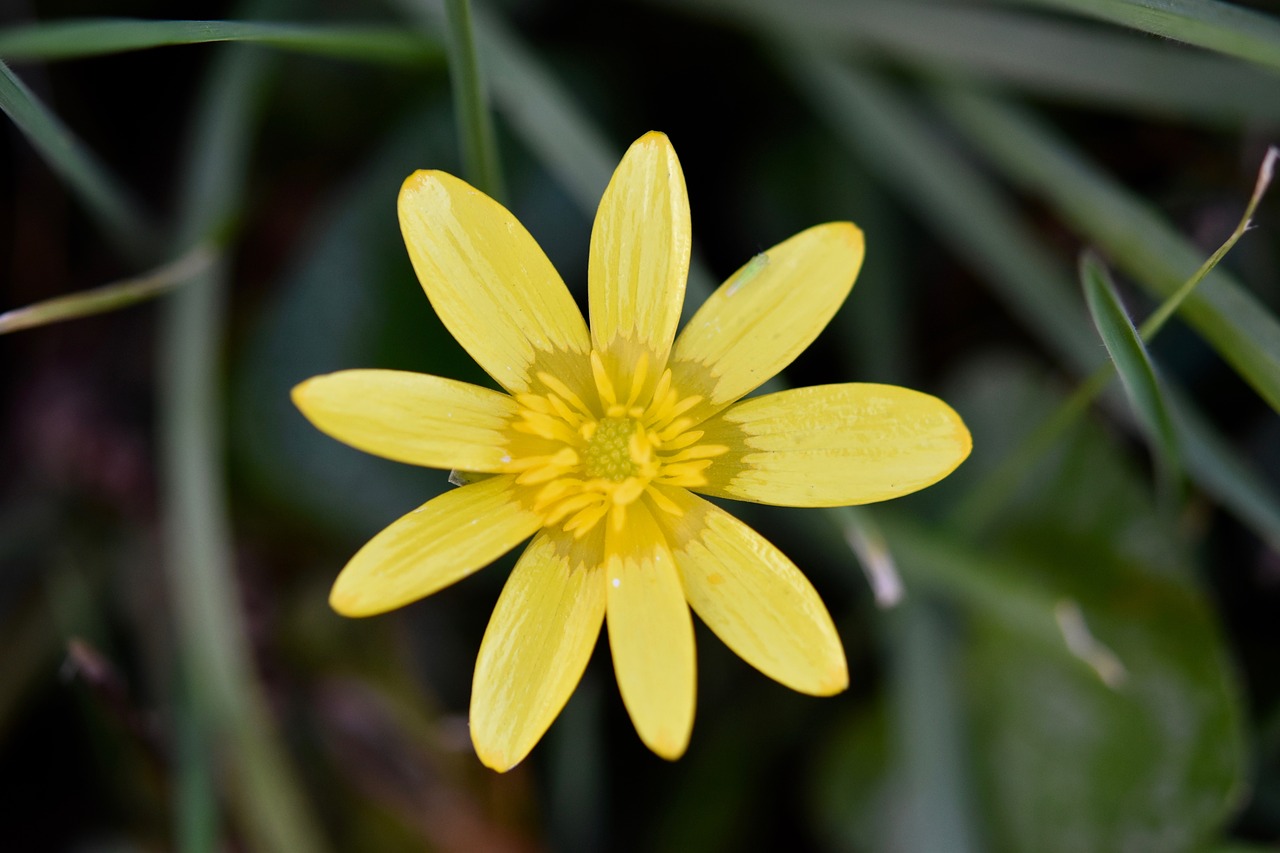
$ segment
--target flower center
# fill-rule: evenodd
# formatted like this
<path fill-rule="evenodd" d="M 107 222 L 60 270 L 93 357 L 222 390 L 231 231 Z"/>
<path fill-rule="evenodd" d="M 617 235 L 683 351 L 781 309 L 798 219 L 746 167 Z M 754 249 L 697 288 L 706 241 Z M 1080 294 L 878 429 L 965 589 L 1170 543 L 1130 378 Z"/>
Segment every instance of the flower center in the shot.
<path fill-rule="evenodd" d="M 679 515 L 679 508 L 661 493 L 659 486 L 695 487 L 707 483 L 704 471 L 727 447 L 700 443 L 704 434 L 686 413 L 702 400 L 697 395 L 683 396 L 673 387 L 671 370 L 666 370 L 651 389 L 646 386 L 647 360 L 641 357 L 627 388 L 619 388 L 608 374 L 598 352 L 590 354 L 597 399 L 585 401 L 557 378 L 544 372 L 538 375 L 548 392 L 518 395 L 519 413 L 509 435 L 510 461 L 508 470 L 518 474 L 517 483 L 526 487 L 525 496 L 534 511 L 542 514 L 544 526 L 559 527 L 581 538 L 607 516 L 618 531 L 625 525 L 627 506 L 638 500 L 645 499 L 653 508 Z"/>
<path fill-rule="evenodd" d="M 588 477 L 620 482 L 638 473 L 638 468 L 652 458 L 652 449 L 639 423 L 632 418 L 614 418 L 606 417 L 595 424 L 593 434 L 586 440 L 582 455 L 582 469 Z"/>

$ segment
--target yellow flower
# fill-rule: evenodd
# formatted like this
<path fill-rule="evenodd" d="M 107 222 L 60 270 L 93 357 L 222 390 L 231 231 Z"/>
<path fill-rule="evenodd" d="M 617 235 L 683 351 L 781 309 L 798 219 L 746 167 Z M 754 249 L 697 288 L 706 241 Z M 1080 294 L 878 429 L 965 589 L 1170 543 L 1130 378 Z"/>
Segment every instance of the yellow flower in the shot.
<path fill-rule="evenodd" d="M 689 210 L 682 170 L 665 135 L 650 132 L 630 147 L 604 193 L 590 238 L 589 328 L 554 268 L 525 229 L 498 203 L 451 175 L 422 170 L 406 179 L 398 200 L 402 231 L 417 275 L 444 325 L 507 394 L 444 378 L 389 370 L 350 370 L 309 379 L 292 392 L 295 403 L 317 428 L 355 447 L 398 461 L 480 475 L 400 518 L 366 544 L 339 574 L 329 601 L 338 612 L 352 616 L 378 614 L 424 597 L 476 571 L 532 535 L 497 603 L 479 652 L 470 708 L 472 740 L 483 763 L 502 772 L 522 760 L 549 727 L 578 683 L 605 621 L 621 696 L 642 740 L 662 758 L 677 759 L 687 747 L 695 706 L 694 635 L 690 607 L 730 648 L 766 675 L 804 694 L 832 695 L 847 687 L 847 664 L 831 619 L 815 590 L 785 555 L 738 519 L 692 493 L 788 506 L 837 506 L 884 500 L 926 487 L 950 473 L 969 454 L 971 438 L 956 412 L 934 397 L 890 385 L 848 384 L 808 387 L 738 401 L 789 364 L 822 331 L 851 289 L 863 257 L 863 234 L 849 222 L 815 226 L 755 257 L 725 282 L 676 337 L 689 263 Z"/>

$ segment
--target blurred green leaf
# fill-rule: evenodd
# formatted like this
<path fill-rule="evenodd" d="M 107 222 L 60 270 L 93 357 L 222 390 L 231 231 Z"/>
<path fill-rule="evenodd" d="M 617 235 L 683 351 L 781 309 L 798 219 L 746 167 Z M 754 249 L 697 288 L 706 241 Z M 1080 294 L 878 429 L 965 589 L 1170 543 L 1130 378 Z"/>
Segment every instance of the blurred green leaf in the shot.
<path fill-rule="evenodd" d="M 1260 12 L 1217 0 L 1009 0 L 1013 2 L 1057 9 L 1096 18 L 1213 50 L 1275 68 L 1280 70 L 1280 21 Z"/>
<path fill-rule="evenodd" d="M 1044 341 L 1054 354 L 1078 371 L 1087 372 L 1101 363 L 1098 350 L 1069 277 L 1041 247 L 1011 203 L 933 130 L 925 118 L 871 78 L 790 45 L 784 57 L 801 90 L 822 120 L 869 164 L 873 173 L 892 187 L 932 227 L 937 237 L 973 267 L 1017 316 Z"/>
<path fill-rule="evenodd" d="M 209 816 L 219 805 L 209 801 L 208 768 L 221 768 L 220 790 L 249 846 L 264 850 L 323 850 L 325 846 L 251 660 L 250 636 L 234 574 L 234 547 L 224 463 L 221 357 L 229 276 L 226 264 L 218 262 L 194 274 L 165 301 L 157 358 L 160 405 L 161 535 L 182 679 L 177 702 L 184 761 L 177 769 L 180 791 L 192 798 L 178 802 L 179 837 L 197 849 L 214 849 L 221 826 Z M 248 177 L 248 161 L 269 68 L 266 55 L 231 46 L 223 49 L 211 67 L 195 105 L 194 128 L 181 170 L 185 185 L 175 230 L 180 244 L 200 243 L 240 211 Z"/>
<path fill-rule="evenodd" d="M 0 58 L 10 61 L 59 60 L 95 56 L 167 46 L 222 42 L 248 42 L 293 51 L 343 59 L 404 64 L 439 63 L 443 58 L 443 47 L 439 39 L 395 28 L 353 24 L 331 25 L 296 24 L 249 21 L 164 21 L 111 18 L 89 18 L 26 24 L 0 31 Z"/>
<path fill-rule="evenodd" d="M 25 85 L 4 63 L 0 61 L 0 106 L 51 167 L 80 199 L 115 245 L 134 260 L 143 260 L 148 257 L 155 235 L 134 198 L 97 159 Z"/>
<path fill-rule="evenodd" d="M 1090 375 L 1099 365 L 1099 351 L 1066 273 L 1022 222 L 1022 217 L 994 183 L 943 141 L 921 113 L 912 110 L 901 96 L 872 76 L 794 49 L 784 56 L 801 89 L 813 102 L 815 111 L 832 126 L 834 132 L 869 163 L 873 171 L 934 227 L 935 234 L 981 274 L 983 282 L 1077 375 Z M 1280 500 L 1186 397 L 1175 394 L 1168 400 L 1188 469 L 1195 481 L 1271 543 L 1280 543 Z M 970 480 L 971 462 L 942 486 Z M 1019 470 L 1021 483 L 1031 475 Z"/>
<path fill-rule="evenodd" d="M 825 738 L 819 761 L 813 775 L 813 792 L 808 799 L 813 811 L 823 849 L 848 850 L 885 850 L 885 842 L 891 835 L 895 815 L 901 814 L 902 783 L 899 772 L 889 763 L 889 717 L 885 702 L 878 698 L 851 707 L 831 734 Z"/>
<path fill-rule="evenodd" d="M 491 72 L 494 95 L 506 119 L 553 174 L 562 181 L 571 195 L 589 216 L 593 216 L 623 149 L 608 141 L 570 94 L 514 32 L 498 19 L 478 9 L 475 15 L 476 39 Z"/>
<path fill-rule="evenodd" d="M 406 175 L 425 165 L 449 168 L 453 163 L 454 138 L 442 104 L 406 122 L 370 154 L 366 165 L 319 207 L 320 213 L 303 227 L 304 238 L 249 337 L 235 373 L 234 433 L 253 482 L 276 502 L 340 534 L 367 535 L 447 488 L 446 474 L 383 460 L 338 443 L 312 427 L 291 404 L 290 388 L 313 375 L 351 367 L 390 367 L 415 370 L 488 383 L 438 321 L 415 279 L 397 223 L 394 199 Z"/>
<path fill-rule="evenodd" d="M 1107 272 L 1100 259 L 1092 253 L 1085 253 L 1081 259 L 1080 272 L 1087 302 L 1095 325 L 1122 381 L 1128 397 L 1147 433 L 1157 465 L 1162 470 L 1166 489 L 1173 490 L 1176 486 L 1180 457 L 1173 425 L 1152 363 L 1142 340 L 1123 307 Z"/>
<path fill-rule="evenodd" d="M 909 588 L 943 591 L 967 614 L 969 630 L 960 650 L 969 690 L 975 765 L 981 781 L 993 849 L 1052 851 L 1125 849 L 1196 850 L 1218 834 L 1242 794 L 1243 754 L 1242 708 L 1222 637 L 1194 577 L 1178 534 L 1148 500 L 1142 478 L 1093 426 L 1077 427 L 1065 448 L 1052 459 L 996 537 L 976 546 L 928 531 L 887 512 L 883 523 Z M 949 393 L 978 436 L 1025 429 L 1025 422 L 986 404 L 991 397 L 1046 412 L 1056 404 L 1038 380 L 1021 370 L 974 364 L 969 387 L 983 393 Z"/>
<path fill-rule="evenodd" d="M 938 102 L 970 139 L 1012 178 L 1047 201 L 1086 238 L 1106 251 L 1117 265 L 1156 297 L 1170 297 L 1201 265 L 1202 254 L 1148 206 L 1079 154 L 1073 145 L 1010 104 L 975 92 L 948 87 L 939 90 Z M 1272 407 L 1280 411 L 1280 325 L 1272 313 L 1228 274 L 1215 269 L 1183 304 L 1181 314 Z"/>
<path fill-rule="evenodd" d="M 1280 102 L 1269 94 L 1280 79 L 1271 73 L 1230 59 L 1184 49 L 1097 25 L 980 7 L 926 2 L 885 2 L 881 0 L 798 0 L 784 5 L 764 0 L 699 0 L 680 4 L 667 0 L 668 4 L 706 15 L 739 21 L 759 33 L 796 42 L 810 54 L 816 49 L 833 56 L 855 53 L 887 56 L 953 80 L 961 76 L 1076 102 L 1214 123 L 1236 123 L 1243 120 L 1272 123 L 1280 121 Z"/>
<path fill-rule="evenodd" d="M 894 712 L 890 718 L 891 754 L 901 782 L 901 796 L 890 834 L 875 845 L 875 849 L 960 852 L 982 850 L 975 818 L 977 801 L 972 795 L 970 757 L 966 749 L 965 713 L 956 663 L 961 644 L 958 632 L 943 612 L 923 596 L 913 596 L 887 614 L 889 648 L 891 706 Z"/>
<path fill-rule="evenodd" d="M 603 133 L 577 104 L 572 96 L 515 33 L 498 19 L 477 9 L 474 13 L 475 36 L 492 74 L 491 86 L 502 113 L 551 173 L 557 177 L 588 216 L 594 217 L 601 197 L 624 149 L 607 141 Z M 703 265 L 695 251 L 690 265 L 683 317 L 687 319 L 720 281 Z M 398 0 L 417 12 L 418 17 L 430 18 L 429 10 L 424 16 L 422 0 Z"/>
<path fill-rule="evenodd" d="M 1275 494 L 1273 485 L 1265 480 L 1257 466 L 1247 463 L 1217 430 L 1178 388 L 1166 383 L 1166 403 L 1176 428 L 1179 444 L 1185 456 L 1185 462 L 1197 485 L 1251 528 L 1258 537 L 1269 544 L 1272 549 L 1280 553 L 1280 503 Z"/>
<path fill-rule="evenodd" d="M 495 199 L 505 201 L 505 192 L 489 102 L 489 92 L 476 47 L 469 0 L 444 0 L 450 78 L 464 167 L 464 175 L 473 186 Z"/>

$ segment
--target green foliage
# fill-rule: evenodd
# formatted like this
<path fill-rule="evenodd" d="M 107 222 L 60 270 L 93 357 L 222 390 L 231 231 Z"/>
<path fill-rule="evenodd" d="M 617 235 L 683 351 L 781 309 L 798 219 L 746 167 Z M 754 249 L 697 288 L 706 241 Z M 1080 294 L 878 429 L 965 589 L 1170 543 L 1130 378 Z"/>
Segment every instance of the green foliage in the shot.
<path fill-rule="evenodd" d="M 1096 256 L 1086 253 L 1081 259 L 1080 272 L 1090 313 L 1124 386 L 1126 393 L 1144 428 L 1163 476 L 1166 493 L 1171 494 L 1177 483 L 1180 461 L 1175 430 L 1152 362 L 1141 337 L 1126 313 L 1107 271 Z"/>

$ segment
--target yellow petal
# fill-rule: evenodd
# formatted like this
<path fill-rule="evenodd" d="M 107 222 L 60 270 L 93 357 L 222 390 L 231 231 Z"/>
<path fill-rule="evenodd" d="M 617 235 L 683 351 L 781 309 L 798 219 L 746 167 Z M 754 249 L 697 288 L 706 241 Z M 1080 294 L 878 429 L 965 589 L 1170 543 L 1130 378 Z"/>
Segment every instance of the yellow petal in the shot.
<path fill-rule="evenodd" d="M 342 570 L 331 591 L 330 604 L 337 612 L 349 616 L 367 616 L 394 609 L 433 593 L 480 569 L 518 544 L 540 527 L 540 517 L 524 508 L 514 497 L 514 476 L 498 475 L 442 494 L 388 526 L 365 545 Z"/>
<path fill-rule="evenodd" d="M 553 266 L 529 233 L 503 206 L 456 177 L 437 171 L 417 171 L 404 182 L 399 197 L 399 217 L 408 252 L 422 286 L 445 326 L 468 352 L 500 385 L 515 394 L 537 388 L 536 373 L 544 370 L 571 384 L 579 393 L 590 384 L 586 355 L 591 343 L 582 315 Z"/>
<path fill-rule="evenodd" d="M 800 388 L 744 400 L 705 422 L 703 442 L 728 446 L 731 450 L 715 459 L 705 473 L 709 482 L 695 490 L 705 494 L 786 506 L 830 506 L 862 504 L 901 496 L 931 485 L 949 474 L 968 456 L 972 444 L 969 432 L 955 411 L 936 397 L 908 389 L 879 384 L 845 384 Z"/>
<path fill-rule="evenodd" d="M 516 415 L 516 402 L 507 395 L 466 383 L 429 375 L 389 370 L 349 370 L 311 378 L 292 389 L 293 402 L 320 431 L 361 450 L 401 462 L 445 469 L 456 468 L 478 472 L 495 472 L 503 470 L 506 440 L 503 430 Z"/>
<path fill-rule="evenodd" d="M 482 642 L 473 681 L 470 716 L 472 741 L 483 763 L 503 773 L 521 761 L 545 733 L 579 682 L 599 635 L 605 612 L 605 590 L 600 553 L 585 555 L 571 535 L 538 534 L 515 566 L 499 599 Z"/>
<path fill-rule="evenodd" d="M 591 237 L 589 267 L 589 303 L 593 344 L 605 357 L 614 379 L 629 386 L 632 366 L 641 356 L 648 357 L 648 377 L 651 383 L 664 370 L 681 312 L 689 264 L 691 237 L 688 200 L 682 169 L 666 136 L 652 131 L 634 142 L 617 168 L 600 202 Z"/>
<path fill-rule="evenodd" d="M 705 401 L 688 414 L 696 419 L 708 416 L 760 386 L 792 362 L 818 336 L 847 297 L 862 263 L 864 252 L 863 232 L 849 222 L 836 222 L 809 228 L 752 259 L 717 289 L 683 329 L 672 352 L 673 385 L 684 395 L 699 394 Z"/>
<path fill-rule="evenodd" d="M 626 527 L 619 532 L 610 527 L 606 534 L 607 627 L 615 670 L 624 704 L 643 742 L 658 755 L 671 761 L 683 755 L 692 729 L 695 701 L 694 635 L 690 613 L 671 555 L 659 530 L 642 501 L 628 506 Z"/>
<path fill-rule="evenodd" d="M 847 688 L 848 678 L 845 656 L 831 617 L 812 585 L 783 553 L 739 519 L 682 489 L 663 488 L 663 494 L 683 511 L 679 517 L 663 516 L 686 596 L 694 611 L 727 646 L 762 673 L 795 690 L 815 695 L 832 695 Z"/>

